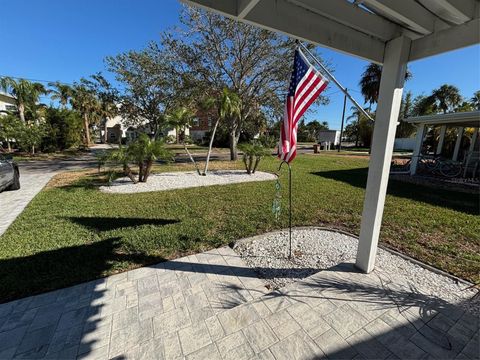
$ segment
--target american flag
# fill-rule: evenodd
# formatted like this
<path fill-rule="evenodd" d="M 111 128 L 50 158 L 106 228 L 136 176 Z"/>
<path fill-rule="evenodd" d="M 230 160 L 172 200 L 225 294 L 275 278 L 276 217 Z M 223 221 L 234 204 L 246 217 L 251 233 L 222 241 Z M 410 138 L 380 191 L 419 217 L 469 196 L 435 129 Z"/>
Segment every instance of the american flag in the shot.
<path fill-rule="evenodd" d="M 281 137 L 279 147 L 279 158 L 289 163 L 296 157 L 297 129 L 298 121 L 308 108 L 317 98 L 326 87 L 328 82 L 308 61 L 300 49 L 295 50 L 294 65 L 288 93 L 286 98 L 284 120 L 281 129 Z"/>

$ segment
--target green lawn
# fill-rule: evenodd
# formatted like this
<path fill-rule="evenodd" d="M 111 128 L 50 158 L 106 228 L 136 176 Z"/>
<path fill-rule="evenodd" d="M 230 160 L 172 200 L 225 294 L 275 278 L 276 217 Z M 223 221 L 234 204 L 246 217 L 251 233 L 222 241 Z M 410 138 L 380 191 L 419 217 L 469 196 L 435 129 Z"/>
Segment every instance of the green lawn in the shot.
<path fill-rule="evenodd" d="M 287 213 L 283 212 L 281 221 L 276 223 L 270 210 L 274 194 L 274 181 L 127 195 L 100 193 L 96 187 L 101 179 L 93 174 L 69 185 L 48 188 L 41 192 L 0 239 L 0 301 L 16 298 L 70 285 L 143 265 L 226 244 L 237 239 L 281 228 L 287 226 Z M 478 282 L 480 270 L 480 222 L 478 197 L 459 193 L 450 193 L 391 181 L 387 198 L 381 240 L 384 244 L 464 278 Z M 358 234 L 362 208 L 367 169 L 367 159 L 333 156 L 299 155 L 293 164 L 294 226 L 319 225 L 343 229 Z M 259 166 L 266 171 L 275 171 L 279 162 L 273 158 L 268 158 Z M 183 170 L 191 166 L 158 166 L 161 171 Z M 282 176 L 283 191 L 287 189 L 286 172 Z M 213 163 L 219 167 L 232 165 L 228 163 Z M 284 194 L 284 205 L 288 197 Z M 234 165 L 241 168 L 241 162 Z"/>

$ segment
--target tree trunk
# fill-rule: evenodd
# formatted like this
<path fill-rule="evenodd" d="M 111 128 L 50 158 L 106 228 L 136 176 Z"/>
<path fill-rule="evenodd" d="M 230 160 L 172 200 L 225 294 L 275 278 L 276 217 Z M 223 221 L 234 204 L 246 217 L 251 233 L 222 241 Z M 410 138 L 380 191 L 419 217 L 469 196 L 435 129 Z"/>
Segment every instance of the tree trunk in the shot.
<path fill-rule="evenodd" d="M 35 147 L 36 146 L 32 145 L 31 152 L 32 155 L 35 155 Z"/>
<path fill-rule="evenodd" d="M 209 143 L 209 147 L 207 155 L 206 162 L 204 170 L 203 176 L 206 176 L 208 170 L 208 166 L 212 148 L 215 135 L 219 123 L 219 119 L 217 119 L 211 135 L 211 138 Z"/>
<path fill-rule="evenodd" d="M 131 179 L 134 184 L 138 183 L 134 176 L 132 172 L 130 167 L 128 165 L 124 165 L 123 168 L 125 175 Z"/>
<path fill-rule="evenodd" d="M 9 140 L 7 142 L 7 149 L 9 153 L 12 151 L 11 146 L 11 144 Z"/>
<path fill-rule="evenodd" d="M 257 156 L 256 158 L 254 167 L 252 172 L 253 174 L 255 173 L 260 161 L 261 161 L 261 156 Z"/>
<path fill-rule="evenodd" d="M 104 127 L 104 132 L 103 143 L 105 143 L 106 144 L 108 140 L 108 133 L 107 120 L 109 119 L 106 119 Z"/>
<path fill-rule="evenodd" d="M 238 160 L 237 147 L 238 138 L 235 133 L 235 131 L 231 131 L 229 135 L 230 153 L 230 159 L 231 161 L 235 161 Z"/>
<path fill-rule="evenodd" d="M 89 128 L 89 124 L 88 115 L 85 113 L 83 117 L 84 117 L 84 123 L 85 141 L 85 146 L 88 147 L 90 146 L 90 139 Z"/>
<path fill-rule="evenodd" d="M 193 157 L 189 151 L 185 142 L 183 143 L 185 151 L 194 165 L 196 170 L 198 174 L 198 175 L 202 175 L 196 162 Z"/>
<path fill-rule="evenodd" d="M 143 162 L 141 162 L 138 164 L 139 168 L 139 180 L 137 181 L 142 182 L 143 182 L 144 172 L 144 166 Z"/>
<path fill-rule="evenodd" d="M 152 159 L 151 161 L 150 159 L 148 162 L 147 160 L 147 165 L 144 171 L 143 182 L 147 182 L 147 180 L 150 174 L 153 163 Z"/>
<path fill-rule="evenodd" d="M 180 144 L 180 127 L 176 127 L 176 144 Z"/>
<path fill-rule="evenodd" d="M 21 121 L 25 123 L 26 122 L 25 115 L 25 105 L 23 103 L 19 103 L 18 106 L 19 116 Z"/>

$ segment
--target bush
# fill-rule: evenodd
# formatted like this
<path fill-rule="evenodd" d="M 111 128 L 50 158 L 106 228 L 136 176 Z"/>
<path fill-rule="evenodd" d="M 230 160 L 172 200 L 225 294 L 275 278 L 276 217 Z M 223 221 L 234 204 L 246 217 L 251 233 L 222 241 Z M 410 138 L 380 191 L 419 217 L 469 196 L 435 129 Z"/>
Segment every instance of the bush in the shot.
<path fill-rule="evenodd" d="M 120 148 L 111 152 L 109 156 L 102 154 L 97 157 L 99 169 L 107 164 L 120 165 L 125 176 L 129 177 L 133 183 L 142 182 L 146 182 L 151 172 L 151 169 L 155 160 L 162 160 L 168 162 L 173 159 L 172 153 L 165 148 L 163 141 L 159 140 L 152 140 L 145 134 L 141 134 L 138 138 L 133 141 L 126 147 L 121 146 Z M 135 164 L 138 168 L 138 179 L 136 178 L 131 169 L 130 164 Z"/>
<path fill-rule="evenodd" d="M 46 108 L 45 118 L 44 131 L 40 146 L 42 151 L 49 152 L 59 151 L 80 145 L 82 141 L 81 135 L 82 129 L 82 120 L 80 114 L 75 111 L 67 109 L 57 109 L 52 107 Z"/>
<path fill-rule="evenodd" d="M 260 162 L 263 157 L 269 154 L 269 150 L 264 147 L 261 144 L 257 143 L 255 144 L 243 144 L 239 145 L 239 149 L 243 152 L 243 161 L 248 175 L 249 174 L 254 174 Z"/>

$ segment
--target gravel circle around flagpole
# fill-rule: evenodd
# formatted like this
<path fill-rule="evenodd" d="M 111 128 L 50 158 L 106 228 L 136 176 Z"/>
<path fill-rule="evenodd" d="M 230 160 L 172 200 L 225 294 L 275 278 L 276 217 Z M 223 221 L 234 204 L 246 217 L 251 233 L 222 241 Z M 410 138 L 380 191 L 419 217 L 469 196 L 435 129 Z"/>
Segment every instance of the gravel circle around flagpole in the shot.
<path fill-rule="evenodd" d="M 125 177 L 114 180 L 109 186 L 101 186 L 100 191 L 107 193 L 135 193 L 172 190 L 179 189 L 217 185 L 226 185 L 239 183 L 277 180 L 277 175 L 265 172 L 256 172 L 250 175 L 244 170 L 216 170 L 208 172 L 207 176 L 202 176 L 195 172 L 171 172 L 155 174 L 150 175 L 146 183 L 141 183 L 133 184 L 131 180 Z"/>
<path fill-rule="evenodd" d="M 316 272 L 330 268 L 342 263 L 355 263 L 358 241 L 356 237 L 334 230 L 312 227 L 310 228 L 294 228 L 292 232 L 292 259 L 288 259 L 288 229 L 240 240 L 235 243 L 234 249 L 248 265 L 256 270 L 260 277 L 264 278 L 271 289 L 278 289 L 312 275 Z M 476 314 L 480 314 L 480 298 L 477 290 L 470 288 L 469 282 L 461 282 L 449 276 L 428 269 L 385 249 L 379 248 L 377 253 L 376 266 L 373 274 L 380 277 L 387 284 L 391 282 L 398 283 L 426 294 L 444 299 L 451 303 L 460 304 L 467 310 Z"/>

